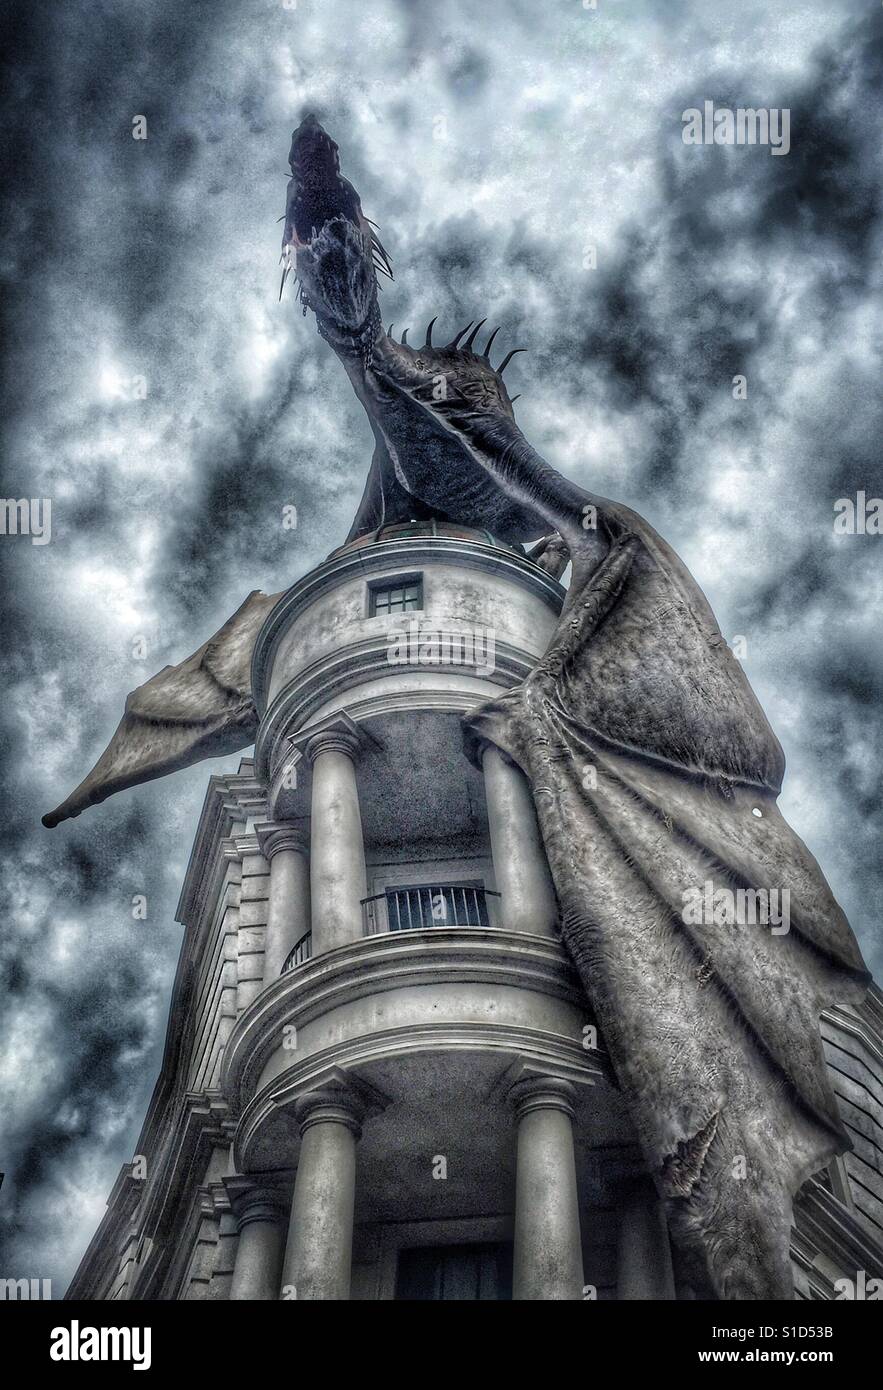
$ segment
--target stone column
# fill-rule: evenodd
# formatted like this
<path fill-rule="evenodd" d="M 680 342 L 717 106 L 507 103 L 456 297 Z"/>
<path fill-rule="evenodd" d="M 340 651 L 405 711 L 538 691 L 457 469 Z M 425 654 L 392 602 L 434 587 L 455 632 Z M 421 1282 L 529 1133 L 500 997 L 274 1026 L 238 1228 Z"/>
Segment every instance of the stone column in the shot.
<path fill-rule="evenodd" d="M 362 1104 L 347 1091 L 317 1090 L 299 1100 L 295 1108 L 302 1136 L 282 1279 L 282 1297 L 312 1300 L 349 1300 L 350 1293 L 355 1185 L 356 1143 L 361 1134 Z"/>
<path fill-rule="evenodd" d="M 502 924 L 509 930 L 551 935 L 557 934 L 558 915 L 556 899 L 528 784 L 521 770 L 495 746 L 489 744 L 483 749 L 482 760 L 494 870 L 501 899 Z"/>
<path fill-rule="evenodd" d="M 278 822 L 257 826 L 256 830 L 263 854 L 269 862 L 270 876 L 263 979 L 265 987 L 277 979 L 290 952 L 311 927 L 309 862 L 307 836 L 299 826 Z"/>
<path fill-rule="evenodd" d="M 574 1088 L 569 1081 L 552 1077 L 536 1077 L 517 1082 L 509 1094 L 515 1105 L 518 1130 L 517 1153 L 513 1291 L 514 1300 L 580 1300 L 583 1295 L 583 1272 L 579 1214 L 572 1127 Z"/>
<path fill-rule="evenodd" d="M 279 1299 L 284 1244 L 286 1204 L 284 1196 L 278 1189 L 243 1186 L 231 1192 L 231 1201 L 238 1225 L 239 1235 L 230 1294 L 230 1300 L 266 1301 Z"/>
<path fill-rule="evenodd" d="M 330 729 L 319 732 L 308 742 L 306 751 L 312 765 L 311 832 L 311 877 L 313 954 L 317 955 L 360 938 L 363 932 L 361 900 L 367 896 L 367 879 L 361 819 L 355 769 L 360 743 L 358 736 L 342 729 Z"/>
<path fill-rule="evenodd" d="M 654 1192 L 633 1190 L 626 1195 L 623 1206 L 618 1245 L 617 1280 L 617 1300 L 675 1300 L 675 1292 L 668 1230 L 663 1207 Z"/>

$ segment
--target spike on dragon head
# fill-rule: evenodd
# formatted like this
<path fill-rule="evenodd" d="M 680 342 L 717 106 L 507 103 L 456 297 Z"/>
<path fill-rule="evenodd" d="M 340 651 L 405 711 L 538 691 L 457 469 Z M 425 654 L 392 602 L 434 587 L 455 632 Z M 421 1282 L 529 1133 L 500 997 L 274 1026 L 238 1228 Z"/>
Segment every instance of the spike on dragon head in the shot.
<path fill-rule="evenodd" d="M 432 332 L 436 319 L 427 328 L 425 343 L 420 348 L 407 343 L 407 329 L 402 335 L 401 342 L 397 343 L 392 335 L 392 324 L 387 332 L 387 347 L 384 360 L 393 372 L 398 364 L 409 374 L 412 393 L 425 398 L 428 393 L 441 403 L 450 393 L 462 403 L 481 408 L 502 410 L 511 415 L 511 401 L 502 379 L 502 373 L 513 355 L 524 349 L 514 348 L 496 369 L 490 361 L 490 351 L 499 328 L 491 332 L 483 349 L 478 348 L 476 339 L 486 320 L 468 324 L 445 346 L 434 346 Z"/>

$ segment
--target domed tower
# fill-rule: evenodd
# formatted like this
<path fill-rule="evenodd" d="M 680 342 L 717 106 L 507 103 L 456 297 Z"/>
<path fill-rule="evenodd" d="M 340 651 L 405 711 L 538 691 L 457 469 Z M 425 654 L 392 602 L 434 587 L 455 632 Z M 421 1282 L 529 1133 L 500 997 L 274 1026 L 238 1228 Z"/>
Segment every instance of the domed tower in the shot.
<path fill-rule="evenodd" d="M 464 745 L 463 714 L 522 680 L 546 648 L 566 596 L 561 585 L 526 555 L 482 532 L 431 521 L 390 528 L 343 546 L 288 591 L 266 620 L 254 650 L 253 688 L 261 719 L 254 755 L 234 777 L 212 777 L 178 910 L 186 930 L 163 1068 L 135 1158 L 124 1170 L 68 1295 L 73 1298 L 390 1299 L 640 1299 L 677 1297 L 666 1227 L 580 985 L 559 940 L 555 897 L 525 777 L 495 746 Z M 798 1288 L 804 1296 L 831 1297 L 837 1272 L 874 1269 L 874 1222 L 855 1206 L 855 1175 L 839 1162 L 802 1197 L 794 1242 Z M 871 995 L 866 1018 L 828 1019 L 828 1046 L 872 1055 L 880 1035 L 879 999 Z"/>

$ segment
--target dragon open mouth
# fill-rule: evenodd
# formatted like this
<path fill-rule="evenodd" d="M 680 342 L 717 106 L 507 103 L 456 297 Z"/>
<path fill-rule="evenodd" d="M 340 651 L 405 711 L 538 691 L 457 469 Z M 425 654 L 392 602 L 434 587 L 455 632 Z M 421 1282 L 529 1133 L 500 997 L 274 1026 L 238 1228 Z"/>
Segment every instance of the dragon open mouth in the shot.
<path fill-rule="evenodd" d="M 314 310 L 324 334 L 362 335 L 376 313 L 377 271 L 392 276 L 390 261 L 368 219 L 364 216 L 356 189 L 340 174 L 338 146 L 312 114 L 293 132 L 289 160 L 292 176 L 288 189 L 282 249 L 282 288 L 293 267 L 301 284 L 301 302 Z"/>
<path fill-rule="evenodd" d="M 340 176 L 338 147 L 313 116 L 308 116 L 293 134 L 289 158 L 293 179 L 293 196 L 289 204 L 288 217 L 292 245 L 297 249 L 309 246 L 327 223 L 342 219 L 360 227 L 362 219 L 358 195 L 349 183 Z"/>

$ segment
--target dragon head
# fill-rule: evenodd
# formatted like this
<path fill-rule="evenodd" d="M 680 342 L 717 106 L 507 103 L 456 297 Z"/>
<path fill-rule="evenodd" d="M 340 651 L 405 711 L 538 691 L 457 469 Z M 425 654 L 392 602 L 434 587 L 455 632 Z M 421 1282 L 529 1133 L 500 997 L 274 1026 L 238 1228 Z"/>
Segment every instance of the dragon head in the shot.
<path fill-rule="evenodd" d="M 340 350 L 366 354 L 379 330 L 376 267 L 391 275 L 387 256 L 362 210 L 359 197 L 352 185 L 340 174 L 338 147 L 314 116 L 309 114 L 293 133 L 289 159 L 292 175 L 288 188 L 283 241 L 283 284 L 293 264 L 301 286 L 301 303 L 315 312 L 320 333 Z"/>

